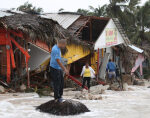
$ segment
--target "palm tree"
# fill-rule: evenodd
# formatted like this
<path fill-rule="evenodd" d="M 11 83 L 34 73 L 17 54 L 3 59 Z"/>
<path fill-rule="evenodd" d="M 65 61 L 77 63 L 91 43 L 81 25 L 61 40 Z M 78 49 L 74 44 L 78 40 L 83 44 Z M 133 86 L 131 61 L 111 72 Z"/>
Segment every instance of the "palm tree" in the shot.
<path fill-rule="evenodd" d="M 119 19 L 128 36 L 131 41 L 132 42 L 136 44 L 142 44 L 142 41 L 145 40 L 150 40 L 150 4 L 150 0 L 147 1 L 144 6 L 139 6 L 139 4 L 141 0 L 110 0 L 110 3 L 111 4 L 102 6 L 103 7 L 98 6 L 98 8 L 95 8 L 91 6 L 89 6 L 89 10 L 81 9 L 78 10 L 78 13 L 81 13 L 85 15 L 100 16 L 106 16 L 114 18 L 114 17 Z"/>
<path fill-rule="evenodd" d="M 110 3 L 107 7 L 107 12 L 108 16 L 115 17 L 116 18 L 120 17 L 120 19 L 123 14 L 123 13 L 122 9 L 126 6 L 126 3 L 130 0 L 109 0 L 110 2 Z"/>
<path fill-rule="evenodd" d="M 98 6 L 97 8 L 92 7 L 94 6 L 89 6 L 90 12 L 91 15 L 100 17 L 103 16 L 103 17 L 107 16 L 107 10 L 106 12 L 107 5 L 103 5 L 102 7 Z"/>
<path fill-rule="evenodd" d="M 125 11 L 128 21 L 129 22 L 127 22 L 129 26 L 126 27 L 128 27 L 127 31 L 128 31 L 129 36 L 133 42 L 133 43 L 142 44 L 142 41 L 146 40 L 150 40 L 150 29 L 149 31 L 150 27 L 150 0 L 149 1 L 144 4 L 146 5 L 139 7 L 141 6 L 137 6 L 137 8 L 133 9 L 133 7 L 129 8 L 131 10 L 127 12 L 127 10 Z M 136 6 L 136 5 L 137 4 L 133 5 Z M 135 1 L 137 1 L 135 0 L 133 0 Z M 138 1 L 140 0 L 137 0 Z"/>
<path fill-rule="evenodd" d="M 31 3 L 25 2 L 25 3 L 17 8 L 17 10 L 29 13 L 38 14 L 42 13 L 43 11 L 43 9 L 42 8 L 38 8 L 34 7 Z"/>
<path fill-rule="evenodd" d="M 148 40 L 148 39 L 150 36 L 150 31 L 149 33 L 150 25 L 150 0 L 148 2 L 147 1 L 143 7 L 139 6 L 140 0 L 110 0 L 110 3 L 107 8 L 107 12 L 108 16 L 115 17 L 119 18 L 119 19 L 127 34 L 132 42 L 137 44 L 141 44 L 143 40 Z"/>
<path fill-rule="evenodd" d="M 77 11 L 77 13 L 84 15 L 89 15 L 89 13 L 90 11 L 86 9 L 82 9 L 80 7 Z"/>
<path fill-rule="evenodd" d="M 77 12 L 78 13 L 85 15 L 91 16 L 95 16 L 102 17 L 100 16 L 106 17 L 107 15 L 107 10 L 106 12 L 107 5 L 105 5 L 101 7 L 99 6 L 96 8 L 92 7 L 94 6 L 89 6 L 89 7 L 88 11 L 87 9 L 78 9 Z"/>

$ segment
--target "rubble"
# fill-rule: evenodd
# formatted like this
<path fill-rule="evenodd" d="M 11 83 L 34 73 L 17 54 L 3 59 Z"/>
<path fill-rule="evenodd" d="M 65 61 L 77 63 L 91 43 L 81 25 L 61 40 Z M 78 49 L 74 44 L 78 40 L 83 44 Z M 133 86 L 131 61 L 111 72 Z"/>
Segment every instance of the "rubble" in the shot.
<path fill-rule="evenodd" d="M 75 94 L 75 95 L 74 99 L 85 100 L 102 100 L 102 96 L 100 95 L 96 95 L 89 93 L 88 94 L 84 93 L 85 94 L 81 93 L 79 94 Z"/>
<path fill-rule="evenodd" d="M 23 83 L 20 87 L 21 92 L 22 91 L 25 91 L 26 89 L 26 87 Z"/>
<path fill-rule="evenodd" d="M 118 91 L 120 90 L 120 86 L 119 83 L 114 83 L 110 85 L 109 90 L 113 90 Z"/>
<path fill-rule="evenodd" d="M 35 91 L 40 97 L 45 96 L 54 96 L 52 95 L 51 95 L 52 89 L 48 87 L 46 88 L 44 88 L 35 90 Z"/>
<path fill-rule="evenodd" d="M 123 85 L 123 90 L 126 91 L 128 90 L 128 85 L 129 84 L 125 83 Z"/>
<path fill-rule="evenodd" d="M 145 82 L 141 80 L 137 79 L 133 81 L 133 85 L 145 86 Z"/>
<path fill-rule="evenodd" d="M 91 93 L 94 94 L 104 94 L 104 91 L 108 89 L 109 87 L 109 85 L 104 85 L 106 86 L 100 85 L 95 85 L 97 86 L 92 86 L 90 89 Z"/>
<path fill-rule="evenodd" d="M 93 86 L 90 88 L 90 92 L 92 92 L 87 94 L 87 90 L 83 90 L 83 92 L 79 91 L 69 91 L 66 93 L 65 91 L 64 95 L 68 94 L 66 95 L 70 96 L 68 95 L 73 96 L 73 99 L 86 100 L 102 100 L 102 98 L 101 94 L 105 94 L 105 89 L 106 91 L 109 87 L 109 85 L 104 85 L 106 86 L 100 85 L 95 85 L 97 86 Z"/>
<path fill-rule="evenodd" d="M 5 93 L 5 88 L 2 86 L 0 86 L 0 93 Z"/>
<path fill-rule="evenodd" d="M 55 100 L 50 100 L 52 101 L 47 102 L 43 104 L 42 104 L 35 109 L 42 111 L 40 112 L 43 112 L 51 114 L 65 116 L 70 115 L 74 115 L 86 112 L 89 112 L 89 109 L 82 103 L 77 101 L 71 100 L 65 100 L 65 101 L 61 103 L 59 102 L 55 102 Z"/>
<path fill-rule="evenodd" d="M 132 85 L 133 84 L 132 81 L 132 76 L 129 74 L 124 74 L 126 75 L 122 75 L 123 82 L 129 84 L 127 85 Z"/>
<path fill-rule="evenodd" d="M 134 91 L 134 89 L 132 88 L 128 88 L 128 91 Z"/>
<path fill-rule="evenodd" d="M 68 88 L 64 89 L 64 91 L 63 96 L 68 97 L 75 99 L 86 100 L 101 100 L 102 98 L 101 94 L 105 94 L 105 89 L 106 91 L 109 87 L 109 85 L 104 85 L 106 86 L 100 85 L 95 85 L 97 86 L 92 86 L 90 89 L 90 93 L 87 94 L 87 90 L 84 89 L 83 92 L 79 91 L 75 91 L 75 89 L 73 88 Z M 50 93 L 50 96 L 54 96 L 54 93 Z"/>

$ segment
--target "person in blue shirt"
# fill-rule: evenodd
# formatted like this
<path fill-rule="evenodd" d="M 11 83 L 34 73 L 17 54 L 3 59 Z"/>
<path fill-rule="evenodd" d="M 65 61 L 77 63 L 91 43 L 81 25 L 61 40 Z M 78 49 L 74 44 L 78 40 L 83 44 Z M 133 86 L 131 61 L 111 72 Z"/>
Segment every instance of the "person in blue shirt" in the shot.
<path fill-rule="evenodd" d="M 54 45 L 52 48 L 51 54 L 50 65 L 50 74 L 53 82 L 54 94 L 55 101 L 61 102 L 63 101 L 62 97 L 63 93 L 64 80 L 63 75 L 63 70 L 68 76 L 69 72 L 68 71 L 62 63 L 61 54 L 61 49 L 66 47 L 66 39 L 61 39 L 57 41 L 57 45 Z"/>
<path fill-rule="evenodd" d="M 110 59 L 107 65 L 106 71 L 108 72 L 108 77 L 110 81 L 111 79 L 111 84 L 114 78 L 116 78 L 116 64 Z"/>

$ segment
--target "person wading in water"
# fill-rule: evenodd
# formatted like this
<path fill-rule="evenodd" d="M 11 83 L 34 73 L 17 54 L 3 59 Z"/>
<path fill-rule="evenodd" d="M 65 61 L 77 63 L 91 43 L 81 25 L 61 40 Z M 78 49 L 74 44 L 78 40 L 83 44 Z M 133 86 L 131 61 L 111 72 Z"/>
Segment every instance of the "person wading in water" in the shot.
<path fill-rule="evenodd" d="M 92 66 L 91 68 L 87 62 L 85 66 L 84 65 L 80 76 L 82 78 L 83 77 L 82 91 L 81 91 L 82 93 L 86 82 L 87 80 L 88 93 L 90 93 L 90 82 L 91 78 L 95 78 L 95 72 L 92 68 Z"/>
<path fill-rule="evenodd" d="M 110 59 L 109 58 L 109 62 L 108 62 L 106 70 L 108 74 L 108 77 L 111 82 L 112 85 L 113 83 L 113 82 L 116 77 L 116 64 Z"/>
<path fill-rule="evenodd" d="M 59 102 L 63 102 L 62 96 L 63 94 L 64 81 L 63 74 L 63 70 L 68 76 L 69 74 L 69 72 L 68 71 L 62 63 L 61 54 L 61 49 L 65 48 L 66 46 L 66 39 L 60 39 L 59 41 L 58 39 L 57 45 L 54 45 L 51 52 L 50 67 L 50 75 L 52 79 L 54 91 L 54 96 L 56 103 L 57 101 Z"/>

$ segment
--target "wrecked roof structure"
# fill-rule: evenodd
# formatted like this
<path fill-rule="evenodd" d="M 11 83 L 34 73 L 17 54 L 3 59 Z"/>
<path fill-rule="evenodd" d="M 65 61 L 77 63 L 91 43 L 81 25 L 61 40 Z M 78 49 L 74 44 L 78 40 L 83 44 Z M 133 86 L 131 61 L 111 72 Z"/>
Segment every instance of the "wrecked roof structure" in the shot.
<path fill-rule="evenodd" d="M 68 40 L 69 45 L 71 42 L 76 43 L 82 43 L 78 40 L 75 39 L 78 39 L 74 37 L 69 34 L 67 30 L 63 28 L 55 21 L 51 19 L 46 19 L 42 17 L 36 15 L 30 14 L 25 14 L 27 13 L 22 14 L 10 11 L 4 12 L 3 11 L 0 13 L 3 13 L 1 18 L 0 19 L 0 26 L 1 28 L 5 28 L 7 30 L 12 30 L 16 32 L 17 33 L 22 33 L 23 37 L 27 37 L 31 39 L 30 40 L 34 41 L 39 40 L 43 41 L 47 43 L 47 45 L 53 45 L 55 41 L 56 38 L 67 38 Z"/>
<path fill-rule="evenodd" d="M 50 18 L 56 21 L 63 27 L 66 29 L 68 29 L 70 33 L 75 35 L 80 39 L 86 41 L 91 44 L 92 42 L 96 44 L 94 45 L 97 45 L 96 42 L 100 39 L 103 34 L 102 34 L 107 27 L 108 25 L 110 28 L 110 25 L 114 24 L 114 27 L 116 27 L 118 31 L 118 32 L 121 36 L 117 38 L 119 39 L 121 37 L 123 38 L 121 43 L 125 42 L 124 43 L 125 45 L 129 45 L 130 43 L 129 39 L 128 38 L 121 25 L 120 24 L 119 20 L 115 18 L 114 19 L 101 17 L 91 16 L 85 16 L 75 13 L 68 12 L 64 12 L 60 13 L 56 13 L 56 14 L 49 13 L 41 15 L 46 18 Z M 105 48 L 105 46 L 101 46 L 98 48 Z M 97 44 L 100 45 L 99 43 Z M 103 36 L 102 38 L 104 38 Z M 118 42 L 117 44 L 119 44 Z M 102 42 L 102 39 L 101 40 Z M 96 47 L 95 48 L 96 50 Z"/>
<path fill-rule="evenodd" d="M 96 47 L 103 48 L 109 47 L 114 45 L 102 45 L 102 43 L 106 43 L 107 42 L 103 42 L 104 38 L 107 38 L 105 37 L 104 36 L 105 32 L 104 28 L 105 29 L 108 27 L 116 27 L 116 28 L 118 31 L 118 39 L 121 39 L 122 37 L 122 41 L 120 41 L 120 45 L 122 42 L 124 45 L 129 47 L 132 48 L 131 45 L 132 45 L 118 19 L 116 18 L 111 19 L 111 18 L 100 17 L 92 16 L 84 16 L 80 14 L 72 12 L 62 12 L 58 13 L 47 13 L 42 15 L 42 17 L 49 18 L 54 20 L 58 22 L 64 29 L 68 29 L 70 33 L 75 35 L 81 40 L 87 41 L 89 44 L 93 44 L 95 45 L 95 49 L 99 49 Z M 148 46 L 149 48 L 148 43 L 143 43 L 144 47 L 139 47 L 142 48 L 145 52 L 145 54 L 148 58 L 149 54 L 148 53 L 150 52 Z"/>
<path fill-rule="evenodd" d="M 7 75 L 7 82 L 9 83 L 11 80 L 12 74 L 17 73 L 18 73 L 19 78 L 24 75 L 28 73 L 29 66 L 31 70 L 33 70 L 42 63 L 46 63 L 44 61 L 49 60 L 50 56 L 49 52 L 51 51 L 51 47 L 55 44 L 56 44 L 56 41 L 62 38 L 66 38 L 68 43 L 68 45 L 73 45 L 77 47 L 79 46 L 81 48 L 86 51 L 90 51 L 90 46 L 83 42 L 82 42 L 76 38 L 78 37 L 73 36 L 69 33 L 67 29 L 65 29 L 59 25 L 56 21 L 54 21 L 51 19 L 47 19 L 36 15 L 11 11 L 0 11 L 0 39 L 1 37 L 0 44 L 0 56 L 3 58 L 0 58 L 0 75 L 4 76 Z M 63 50 L 64 54 L 68 51 L 67 50 Z M 47 62 L 46 64 L 48 64 L 48 61 Z M 76 58 L 77 59 L 81 57 Z M 28 83 L 29 85 L 29 80 Z"/>
<path fill-rule="evenodd" d="M 120 44 L 123 44 L 130 47 L 131 43 L 126 34 L 118 19 L 116 18 L 110 18 L 91 16 L 84 16 L 80 14 L 72 12 L 62 12 L 58 13 L 48 13 L 41 15 L 42 17 L 50 19 L 54 19 L 53 20 L 58 22 L 64 29 L 68 29 L 70 33 L 75 35 L 81 40 L 83 40 L 93 45 L 94 44 L 96 50 L 99 48 L 105 48 L 113 46 Z M 109 28 L 110 30 L 111 26 L 113 28 L 115 27 L 117 31 L 118 39 L 118 43 L 115 44 L 114 45 L 111 41 L 110 43 L 108 42 L 109 45 L 105 45 L 106 43 L 107 42 L 103 39 L 106 39 L 105 34 L 105 29 Z M 144 49 L 144 47 L 140 47 L 146 51 L 144 53 L 148 56 L 147 52 L 148 53 L 149 52 L 148 48 Z M 113 42 L 115 43 L 115 41 Z M 143 45 L 145 45 L 144 43 Z"/>
<path fill-rule="evenodd" d="M 46 14 L 40 15 L 45 18 L 52 19 L 55 21 L 56 21 L 65 29 L 66 29 L 78 19 L 81 15 L 77 14 L 72 14 L 68 13 L 70 14 L 64 13 L 60 14 L 62 13 L 59 14 L 55 13 L 50 13 Z"/>
<path fill-rule="evenodd" d="M 112 54 L 104 55 L 107 53 L 113 53 L 113 50 L 117 49 L 116 50 L 116 54 L 114 55 L 118 56 L 118 52 L 119 52 L 121 59 L 122 66 L 123 65 L 127 66 L 128 65 L 134 66 L 134 59 L 136 58 L 132 58 L 133 62 L 132 65 L 130 62 L 131 58 L 129 59 L 123 59 L 123 58 L 128 55 L 123 54 L 128 52 L 126 51 L 130 52 L 127 54 L 131 56 L 134 54 L 136 55 L 133 57 L 136 57 L 137 54 L 141 53 L 141 49 L 140 49 L 137 47 L 132 45 L 118 19 L 116 18 L 110 18 L 91 16 L 85 16 L 77 13 L 67 12 L 63 12 L 59 13 L 47 13 L 42 15 L 42 17 L 48 18 L 52 19 L 56 21 L 64 28 L 69 30 L 70 34 L 76 35 L 81 41 L 84 41 L 88 43 L 89 45 L 90 43 L 96 52 L 97 50 L 97 54 L 94 54 L 96 55 L 92 57 L 91 62 L 90 62 L 93 68 L 98 72 L 99 65 L 101 65 L 102 61 L 103 60 L 107 61 L 106 62 L 105 64 L 107 64 L 108 59 L 110 55 L 112 59 L 115 56 Z M 79 64 L 82 65 L 84 64 L 87 59 L 88 58 L 83 58 L 80 62 L 76 62 L 77 68 L 76 70 L 80 70 L 82 69 L 78 67 Z M 102 57 L 100 60 L 98 56 Z M 104 69 L 100 69 L 105 71 L 106 69 L 102 68 Z M 102 65 L 104 67 L 106 67 L 106 65 Z M 118 51 L 118 47 L 120 48 L 119 51 Z M 144 49 L 144 54 L 146 54 L 145 51 Z M 98 50 L 100 50 L 101 49 L 100 53 Z M 128 69 L 129 71 L 132 69 Z M 116 45 L 117 47 L 117 48 L 115 47 Z M 112 49 L 109 48 L 111 47 Z M 105 57 L 106 55 L 106 59 Z"/>
<path fill-rule="evenodd" d="M 68 65 L 70 69 L 74 74 L 79 73 L 89 54 L 92 49 L 98 50 L 104 48 L 110 47 L 122 44 L 126 46 L 130 44 L 130 42 L 119 22 L 117 19 L 113 19 L 100 17 L 90 16 L 84 16 L 79 14 L 73 13 L 46 14 L 40 15 L 41 16 L 21 12 L 9 11 L 0 11 L 0 38 L 1 36 L 0 45 L 0 56 L 3 58 L 0 58 L 0 75 L 7 75 L 7 82 L 9 83 L 12 77 L 17 74 L 18 78 L 21 78 L 28 74 L 28 85 L 30 84 L 29 77 L 29 71 L 40 71 L 45 70 L 49 62 L 51 48 L 56 42 L 58 40 L 62 38 L 66 38 L 68 43 L 67 49 L 62 51 L 64 55 L 63 58 L 67 59 L 67 64 L 73 63 L 72 66 Z M 96 68 L 93 68 L 98 70 L 100 65 L 99 58 L 99 52 L 92 57 L 95 59 L 91 59 L 91 65 Z M 106 30 L 108 30 L 108 35 L 110 32 L 110 36 L 106 36 Z M 103 55 L 104 51 L 103 49 L 102 56 Z M 77 67 L 77 69 L 73 68 Z"/>

